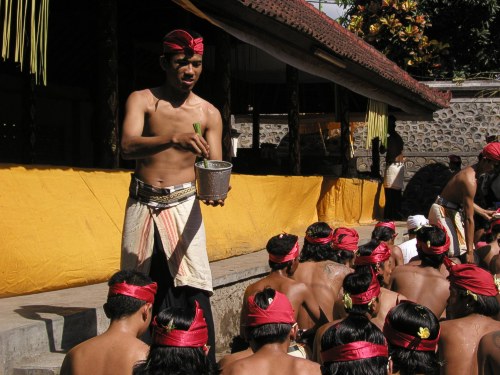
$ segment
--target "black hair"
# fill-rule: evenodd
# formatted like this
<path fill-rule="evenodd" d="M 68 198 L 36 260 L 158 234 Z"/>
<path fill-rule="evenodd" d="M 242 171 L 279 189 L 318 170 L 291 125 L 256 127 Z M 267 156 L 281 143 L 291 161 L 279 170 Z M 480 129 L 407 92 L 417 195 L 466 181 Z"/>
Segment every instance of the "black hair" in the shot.
<path fill-rule="evenodd" d="M 357 270 L 353 273 L 346 275 L 343 281 L 343 287 L 344 293 L 348 293 L 351 295 L 355 294 L 359 294 L 367 291 L 371 283 L 372 277 L 371 271 L 364 268 L 365 269 Z M 363 315 L 369 313 L 369 304 L 353 304 L 351 308 L 345 308 L 346 312 L 350 314 L 354 314 Z"/>
<path fill-rule="evenodd" d="M 337 252 L 332 249 L 331 243 L 321 244 L 317 244 L 309 243 L 305 238 L 300 257 L 300 262 L 303 262 L 311 260 L 317 262 L 326 260 L 330 260 L 341 263 Z M 306 235 L 312 238 L 327 238 L 331 233 L 332 229 L 326 222 L 316 222 L 308 227 L 306 231 Z"/>
<path fill-rule="evenodd" d="M 399 332 L 411 335 L 415 337 L 421 328 L 428 328 L 430 336 L 426 339 L 433 340 L 438 338 L 440 326 L 438 319 L 430 309 L 425 306 L 409 301 L 405 300 L 390 310 L 387 316 L 388 321 L 393 329 Z M 398 372 L 402 375 L 426 374 L 437 375 L 440 371 L 440 364 L 438 358 L 437 353 L 432 351 L 418 351 L 394 345 L 388 340 L 390 355 L 393 361 L 393 371 Z"/>
<path fill-rule="evenodd" d="M 337 261 L 342 264 L 343 264 L 347 261 L 354 258 L 355 254 L 353 251 L 343 250 L 335 250 L 335 252 L 340 261 Z M 341 242 L 344 237 L 348 235 L 346 234 L 342 234 L 338 236 L 338 242 Z M 341 228 L 336 228 L 334 232 L 335 233 Z"/>
<path fill-rule="evenodd" d="M 321 339 L 321 347 L 323 351 L 327 350 L 333 347 L 359 341 L 366 341 L 374 344 L 385 345 L 386 343 L 384 336 L 379 328 L 369 321 L 368 317 L 357 315 L 350 315 L 338 324 L 332 326 L 326 330 Z M 321 371 L 322 375 L 331 375 L 335 374 L 352 375 L 370 374 L 377 375 L 386 375 L 388 367 L 388 357 L 379 356 L 370 358 L 349 361 L 337 362 L 325 362 L 321 367 Z"/>
<path fill-rule="evenodd" d="M 442 229 L 436 226 L 424 226 L 419 229 L 416 233 L 417 242 L 418 241 L 425 243 L 429 242 L 431 246 L 441 246 L 445 244 L 446 240 L 446 232 Z M 422 262 L 422 266 L 430 266 L 434 268 L 439 269 L 442 264 L 444 259 L 447 255 L 447 251 L 441 254 L 427 254 L 422 251 L 417 244 L 417 251 L 418 255 Z"/>
<path fill-rule="evenodd" d="M 107 301 L 104 306 L 104 308 L 107 317 L 111 320 L 117 320 L 131 315 L 138 311 L 138 310 L 147 303 L 142 300 L 133 297 L 122 295 L 117 295 L 113 296 L 108 296 Z M 116 284 L 125 282 L 130 285 L 143 286 L 149 285 L 153 282 L 150 277 L 140 272 L 131 270 L 122 270 L 113 275 L 108 282 L 108 286 L 112 286 Z"/>
<path fill-rule="evenodd" d="M 496 225 L 490 227 L 490 231 L 485 233 L 481 236 L 481 241 L 483 241 L 487 243 L 491 243 L 496 237 L 500 232 L 500 224 L 496 224 Z"/>
<path fill-rule="evenodd" d="M 158 375 L 162 374 L 177 375 L 189 375 L 193 374 L 210 375 L 217 373 L 216 365 L 209 360 L 202 348 L 178 347 L 159 345 L 152 343 L 147 359 L 139 362 L 134 366 L 133 375 Z M 178 330 L 188 330 L 193 321 L 195 313 L 195 307 L 188 309 L 177 307 L 168 307 L 160 312 L 156 317 L 158 325 L 165 326 L 172 324 Z"/>
<path fill-rule="evenodd" d="M 479 294 L 476 294 L 476 298 L 469 294 L 468 295 L 466 290 L 456 286 L 453 286 L 456 290 L 460 299 L 462 299 L 465 301 L 461 317 L 469 315 L 475 313 L 480 314 L 486 316 L 494 317 L 499 313 L 500 309 L 500 305 L 498 301 L 495 296 L 487 296 Z"/>
<path fill-rule="evenodd" d="M 298 240 L 298 236 L 290 234 L 282 233 L 284 234 L 277 235 L 273 237 L 268 241 L 266 245 L 266 249 L 268 253 L 276 256 L 284 256 L 288 254 Z M 293 260 L 288 261 L 283 263 L 276 263 L 269 260 L 269 266 L 273 271 L 277 270 L 284 269 L 292 265 Z"/>
<path fill-rule="evenodd" d="M 378 227 L 376 226 L 373 230 L 371 235 L 371 239 L 375 240 L 379 243 L 382 241 L 390 241 L 394 235 L 395 231 L 388 227 L 382 226 Z M 386 222 L 384 223 L 392 222 L 392 220 L 383 220 L 380 222 Z"/>
<path fill-rule="evenodd" d="M 183 29 L 183 31 L 185 31 L 193 37 L 193 39 L 200 38 L 203 36 L 196 31 L 189 29 Z M 168 62 L 174 55 L 178 54 L 177 52 L 173 53 L 171 52 L 167 52 L 163 51 L 162 54 Z M 166 38 L 169 33 L 175 30 L 172 30 L 164 36 L 162 40 L 162 45 Z M 192 52 L 190 50 L 186 50 L 183 52 L 187 55 L 188 55 Z"/>
<path fill-rule="evenodd" d="M 384 282 L 383 277 L 384 276 L 379 274 L 377 268 L 377 264 L 379 265 L 380 269 L 385 270 L 385 262 L 380 262 L 376 264 L 364 265 L 354 265 L 356 272 L 366 272 L 370 273 L 370 267 L 377 274 L 377 278 L 382 286 Z M 358 256 L 370 256 L 374 250 L 378 247 L 380 243 L 377 240 L 373 239 L 369 241 L 369 242 L 358 247 Z"/>
<path fill-rule="evenodd" d="M 255 343 L 256 350 L 265 345 L 271 343 L 283 343 L 289 336 L 292 328 L 292 324 L 276 323 L 272 323 L 253 327 L 247 327 L 247 336 L 249 341 Z M 270 302 L 269 301 L 275 298 L 276 291 L 271 288 L 266 288 L 261 292 L 257 293 L 254 298 L 256 305 L 265 310 L 269 307 Z"/>

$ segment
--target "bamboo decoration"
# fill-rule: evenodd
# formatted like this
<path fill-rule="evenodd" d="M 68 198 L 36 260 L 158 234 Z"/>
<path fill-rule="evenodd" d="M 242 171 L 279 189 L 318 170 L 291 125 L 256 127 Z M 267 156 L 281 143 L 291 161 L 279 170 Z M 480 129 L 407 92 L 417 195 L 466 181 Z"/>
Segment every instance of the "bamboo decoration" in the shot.
<path fill-rule="evenodd" d="M 6 60 L 12 56 L 11 40 L 15 31 L 14 61 L 19 64 L 20 70 L 23 71 L 25 60 L 24 49 L 27 39 L 29 43 L 30 52 L 29 59 L 29 72 L 35 76 L 35 82 L 47 85 L 47 46 L 48 32 L 49 0 L 0 0 L 0 12 L 3 7 L 3 27 L 2 50 L 2 59 Z M 15 24 L 11 24 L 14 19 Z"/>
<path fill-rule="evenodd" d="M 368 149 L 371 147 L 371 143 L 372 139 L 378 137 L 382 145 L 387 146 L 388 116 L 388 105 L 384 103 L 369 99 L 368 104 L 368 108 L 366 117 L 367 131 L 366 145 L 365 148 Z"/>

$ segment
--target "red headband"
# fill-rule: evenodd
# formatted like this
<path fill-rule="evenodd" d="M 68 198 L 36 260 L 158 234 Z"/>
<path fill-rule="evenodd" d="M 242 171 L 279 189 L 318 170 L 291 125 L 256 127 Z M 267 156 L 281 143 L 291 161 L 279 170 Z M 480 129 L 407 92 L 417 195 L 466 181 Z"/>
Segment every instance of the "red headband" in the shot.
<path fill-rule="evenodd" d="M 149 303 L 153 303 L 157 289 L 157 284 L 156 282 L 143 286 L 131 285 L 124 282 L 114 284 L 109 288 L 108 297 L 119 295 L 129 296 Z"/>
<path fill-rule="evenodd" d="M 492 142 L 488 144 L 483 148 L 482 153 L 483 157 L 492 160 L 496 161 L 500 161 L 500 142 Z"/>
<path fill-rule="evenodd" d="M 398 331 L 392 327 L 388 318 L 389 314 L 386 317 L 383 329 L 384 336 L 385 336 L 390 344 L 396 346 L 401 347 L 407 349 L 418 351 L 435 351 L 439 340 L 440 335 L 440 331 L 435 339 L 429 340 L 423 337 L 429 334 L 428 329 L 426 328 L 420 328 L 422 332 L 418 332 L 416 336 L 414 336 Z"/>
<path fill-rule="evenodd" d="M 195 301 L 195 316 L 191 325 L 187 331 L 177 329 L 173 325 L 170 329 L 169 326 L 160 326 L 157 321 L 157 317 L 154 318 L 153 323 L 153 343 L 162 346 L 185 347 L 197 348 L 198 347 L 206 347 L 208 339 L 208 331 L 207 324 L 204 318 L 203 311 L 199 306 L 198 301 Z"/>
<path fill-rule="evenodd" d="M 372 268 L 371 272 L 372 274 L 372 279 L 368 289 L 364 292 L 358 294 L 354 294 L 344 293 L 344 305 L 350 298 L 351 304 L 358 305 L 362 305 L 370 303 L 373 299 L 379 296 L 380 292 L 380 284 L 377 277 L 375 273 Z"/>
<path fill-rule="evenodd" d="M 342 362 L 378 357 L 388 357 L 388 348 L 387 346 L 364 341 L 359 341 L 333 347 L 327 350 L 321 352 L 321 356 L 324 363 L 331 362 Z"/>
<path fill-rule="evenodd" d="M 417 247 L 421 247 L 420 248 L 425 254 L 432 255 L 438 255 L 444 253 L 448 251 L 450 246 L 450 239 L 448 235 L 446 230 L 441 226 L 440 228 L 442 229 L 445 234 L 446 239 L 444 244 L 440 246 L 431 246 L 429 241 L 427 242 L 420 241 L 417 236 Z"/>
<path fill-rule="evenodd" d="M 335 250 L 357 251 L 358 246 L 359 236 L 356 230 L 348 228 L 341 227 L 336 229 L 334 233 L 334 237 L 332 245 Z"/>
<path fill-rule="evenodd" d="M 363 256 L 356 256 L 354 264 L 357 265 L 370 265 L 385 261 L 391 257 L 391 251 L 389 247 L 385 242 L 381 242 L 373 251 L 371 255 Z"/>
<path fill-rule="evenodd" d="M 299 246 L 298 241 L 297 241 L 289 253 L 283 256 L 280 256 L 269 253 L 269 260 L 275 263 L 284 263 L 297 258 L 299 254 Z"/>
<path fill-rule="evenodd" d="M 391 222 L 378 222 L 375 226 L 375 228 L 380 227 L 385 227 L 389 228 L 395 232 L 396 231 L 396 227 L 394 222 L 390 221 Z"/>
<path fill-rule="evenodd" d="M 448 278 L 450 282 L 450 284 L 482 296 L 497 296 L 499 292 L 495 284 L 492 274 L 485 270 L 474 264 L 454 264 L 449 258 L 445 257 L 444 262 L 449 272 Z"/>
<path fill-rule="evenodd" d="M 266 324 L 276 324 L 280 323 L 287 324 L 295 324 L 294 310 L 287 296 L 277 291 L 276 290 L 274 299 L 269 304 L 268 308 L 264 310 L 257 305 L 254 300 L 256 296 L 250 296 L 248 299 L 248 313 L 246 319 L 246 325 L 250 327 L 254 327 Z"/>
<path fill-rule="evenodd" d="M 305 239 L 308 243 L 313 244 L 326 244 L 330 243 L 333 240 L 334 236 L 333 231 L 332 229 L 327 237 L 317 237 L 319 238 L 314 237 L 310 237 L 310 236 L 306 234 Z"/>
<path fill-rule="evenodd" d="M 174 30 L 166 35 L 163 40 L 163 49 L 164 53 L 183 53 L 196 54 L 203 55 L 204 48 L 203 43 L 203 38 L 194 38 L 187 32 L 183 30 Z"/>

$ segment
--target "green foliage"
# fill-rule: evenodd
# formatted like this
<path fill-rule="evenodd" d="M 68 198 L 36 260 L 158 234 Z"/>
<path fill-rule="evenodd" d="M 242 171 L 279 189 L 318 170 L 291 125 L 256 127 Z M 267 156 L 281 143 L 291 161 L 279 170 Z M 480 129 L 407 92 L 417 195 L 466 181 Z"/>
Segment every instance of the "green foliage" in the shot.
<path fill-rule="evenodd" d="M 448 45 L 440 42 L 435 39 L 430 39 L 426 34 L 427 29 L 431 26 L 428 16 L 419 9 L 417 1 L 413 0 L 364 0 L 349 1 L 342 1 L 342 5 L 347 7 L 346 16 L 339 21 L 350 30 L 372 45 L 401 67 L 410 73 L 416 75 L 435 76 L 441 67 L 441 57 L 446 51 Z"/>

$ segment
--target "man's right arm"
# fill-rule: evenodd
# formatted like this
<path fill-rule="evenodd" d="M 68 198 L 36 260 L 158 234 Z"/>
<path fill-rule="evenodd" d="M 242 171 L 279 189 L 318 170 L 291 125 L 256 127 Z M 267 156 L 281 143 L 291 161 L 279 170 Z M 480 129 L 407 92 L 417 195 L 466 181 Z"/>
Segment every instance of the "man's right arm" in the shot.
<path fill-rule="evenodd" d="M 466 246 L 466 257 L 467 263 L 471 264 L 474 263 L 474 242 L 473 244 L 474 236 L 474 201 L 473 201 L 475 193 L 474 183 L 470 181 L 466 180 L 463 192 L 463 198 L 462 203 L 464 211 L 464 227 Z M 468 179 L 468 176 L 464 177 Z"/>
<path fill-rule="evenodd" d="M 124 159 L 141 159 L 155 154 L 175 145 L 182 148 L 190 150 L 197 155 L 208 156 L 207 142 L 200 136 L 194 132 L 180 134 L 168 135 L 144 136 L 143 134 L 148 104 L 147 98 L 143 91 L 135 91 L 128 97 L 125 109 L 125 117 L 123 125 L 121 144 L 121 154 Z"/>

